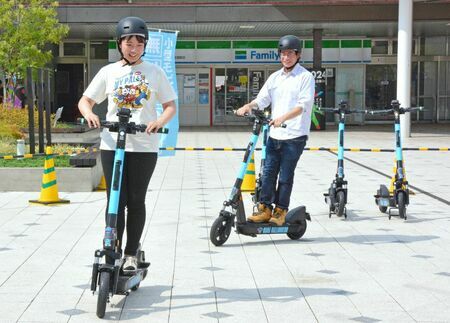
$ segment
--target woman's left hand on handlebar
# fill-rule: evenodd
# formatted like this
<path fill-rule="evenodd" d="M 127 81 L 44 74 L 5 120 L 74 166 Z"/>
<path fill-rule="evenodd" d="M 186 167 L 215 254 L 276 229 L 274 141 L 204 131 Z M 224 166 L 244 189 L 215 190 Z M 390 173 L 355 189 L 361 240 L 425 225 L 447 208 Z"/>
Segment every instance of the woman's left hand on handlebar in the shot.
<path fill-rule="evenodd" d="M 153 133 L 157 133 L 158 130 L 162 128 L 163 128 L 164 124 L 161 121 L 157 120 L 155 121 L 149 122 L 145 131 L 149 134 Z"/>

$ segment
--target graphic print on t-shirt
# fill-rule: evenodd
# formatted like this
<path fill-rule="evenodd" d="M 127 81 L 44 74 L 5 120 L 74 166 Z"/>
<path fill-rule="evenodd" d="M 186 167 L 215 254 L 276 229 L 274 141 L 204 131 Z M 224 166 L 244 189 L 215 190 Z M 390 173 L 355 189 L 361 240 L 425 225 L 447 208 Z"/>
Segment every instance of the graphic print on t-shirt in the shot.
<path fill-rule="evenodd" d="M 130 72 L 129 74 L 119 78 L 115 80 L 113 95 L 113 99 L 116 104 L 118 108 L 141 109 L 143 106 L 142 100 L 144 99 L 148 101 L 150 97 L 151 93 L 148 81 L 145 79 L 145 75 L 138 71 L 134 72 Z"/>

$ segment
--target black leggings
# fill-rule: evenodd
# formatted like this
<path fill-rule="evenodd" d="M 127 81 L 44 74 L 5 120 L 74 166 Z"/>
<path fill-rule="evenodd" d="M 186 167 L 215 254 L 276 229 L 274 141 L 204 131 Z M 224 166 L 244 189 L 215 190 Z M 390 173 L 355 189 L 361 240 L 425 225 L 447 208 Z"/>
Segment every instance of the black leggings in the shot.
<path fill-rule="evenodd" d="M 120 250 L 122 247 L 122 241 L 125 224 L 125 207 L 127 207 L 127 220 L 126 224 L 127 234 L 127 240 L 125 250 L 125 255 L 135 255 L 137 251 L 140 239 L 144 228 L 146 217 L 145 198 L 150 179 L 155 168 L 157 160 L 157 153 L 131 152 L 126 152 L 125 154 L 123 170 L 117 221 L 117 231 Z M 109 204 L 110 187 L 114 161 L 115 151 L 101 150 L 101 158 L 106 184 L 107 199 Z M 107 216 L 108 210 L 105 211 Z"/>

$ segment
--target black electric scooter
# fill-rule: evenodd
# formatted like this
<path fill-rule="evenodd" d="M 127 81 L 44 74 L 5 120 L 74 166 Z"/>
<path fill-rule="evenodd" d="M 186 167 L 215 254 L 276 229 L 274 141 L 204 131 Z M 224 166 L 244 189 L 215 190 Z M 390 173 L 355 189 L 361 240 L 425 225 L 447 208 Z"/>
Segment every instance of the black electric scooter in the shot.
<path fill-rule="evenodd" d="M 258 203 L 260 192 L 261 179 L 265 157 L 265 147 L 269 131 L 270 115 L 269 111 L 253 110 L 249 117 L 254 118 L 252 134 L 250 141 L 248 145 L 237 177 L 228 200 L 224 201 L 222 210 L 220 211 L 219 216 L 214 222 L 211 227 L 210 234 L 210 240 L 216 246 L 220 246 L 226 242 L 231 232 L 232 227 L 236 227 L 236 233 L 255 237 L 259 234 L 286 234 L 290 239 L 297 240 L 301 238 L 306 231 L 307 225 L 306 220 L 311 220 L 309 213 L 306 212 L 305 206 L 299 206 L 289 211 L 286 216 L 286 220 L 285 224 L 281 226 L 277 226 L 271 223 L 258 223 L 248 222 L 246 219 L 241 189 L 244 176 L 256 146 L 261 130 L 263 131 L 263 141 L 262 152 L 261 171 L 256 182 L 254 195 L 252 199 L 254 203 Z"/>
<path fill-rule="evenodd" d="M 391 209 L 398 209 L 398 213 L 399 217 L 406 220 L 407 219 L 406 208 L 409 204 L 409 198 L 410 192 L 405 175 L 405 169 L 403 163 L 403 157 L 400 130 L 400 115 L 413 111 L 422 110 L 424 107 L 400 107 L 400 103 L 396 100 L 391 100 L 391 108 L 387 109 L 369 111 L 370 114 L 394 114 L 395 147 L 396 161 L 395 173 L 393 177 L 392 189 L 391 191 L 384 185 L 380 185 L 376 195 L 374 195 L 376 204 L 378 205 L 379 209 L 382 213 L 386 213 L 387 210 L 390 220 L 392 215 Z"/>
<path fill-rule="evenodd" d="M 329 218 L 334 212 L 340 218 L 343 214 L 346 219 L 347 217 L 347 211 L 346 207 L 347 201 L 347 186 L 348 182 L 344 179 L 344 143 L 345 121 L 345 116 L 354 113 L 367 113 L 367 110 L 355 109 L 348 109 L 347 101 L 341 101 L 338 108 L 317 108 L 320 110 L 327 112 L 331 112 L 339 116 L 338 139 L 338 156 L 337 171 L 334 179 L 329 188 L 327 193 L 324 193 L 325 201 L 329 206 Z"/>
<path fill-rule="evenodd" d="M 101 126 L 109 129 L 109 131 L 118 133 L 114 162 L 111 184 L 105 232 L 103 242 L 103 249 L 95 251 L 93 268 L 92 273 L 91 290 L 94 294 L 97 288 L 99 288 L 97 304 L 97 317 L 102 318 L 105 316 L 106 304 L 113 295 L 117 294 L 124 295 L 128 295 L 130 290 L 135 291 L 139 288 L 140 283 L 146 276 L 150 263 L 145 261 L 145 253 L 141 249 L 140 244 L 136 255 L 138 266 L 136 271 L 131 274 L 124 273 L 122 269 L 123 263 L 122 255 L 117 238 L 117 219 L 125 151 L 126 135 L 145 131 L 146 125 L 138 125 L 133 122 L 129 122 L 130 116 L 130 110 L 125 108 L 120 108 L 117 114 L 119 121 L 115 122 L 101 121 Z M 157 132 L 163 133 L 167 133 L 167 129 L 161 129 Z M 102 257 L 105 257 L 105 261 L 100 263 Z"/>

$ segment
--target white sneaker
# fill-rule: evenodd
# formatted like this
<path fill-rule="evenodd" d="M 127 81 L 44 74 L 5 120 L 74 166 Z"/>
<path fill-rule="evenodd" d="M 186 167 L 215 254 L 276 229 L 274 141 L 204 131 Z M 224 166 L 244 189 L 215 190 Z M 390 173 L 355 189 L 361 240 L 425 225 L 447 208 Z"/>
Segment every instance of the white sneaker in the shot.
<path fill-rule="evenodd" d="M 132 272 L 136 271 L 137 267 L 137 260 L 136 256 L 125 256 L 125 261 L 123 267 L 123 271 L 126 272 Z"/>

